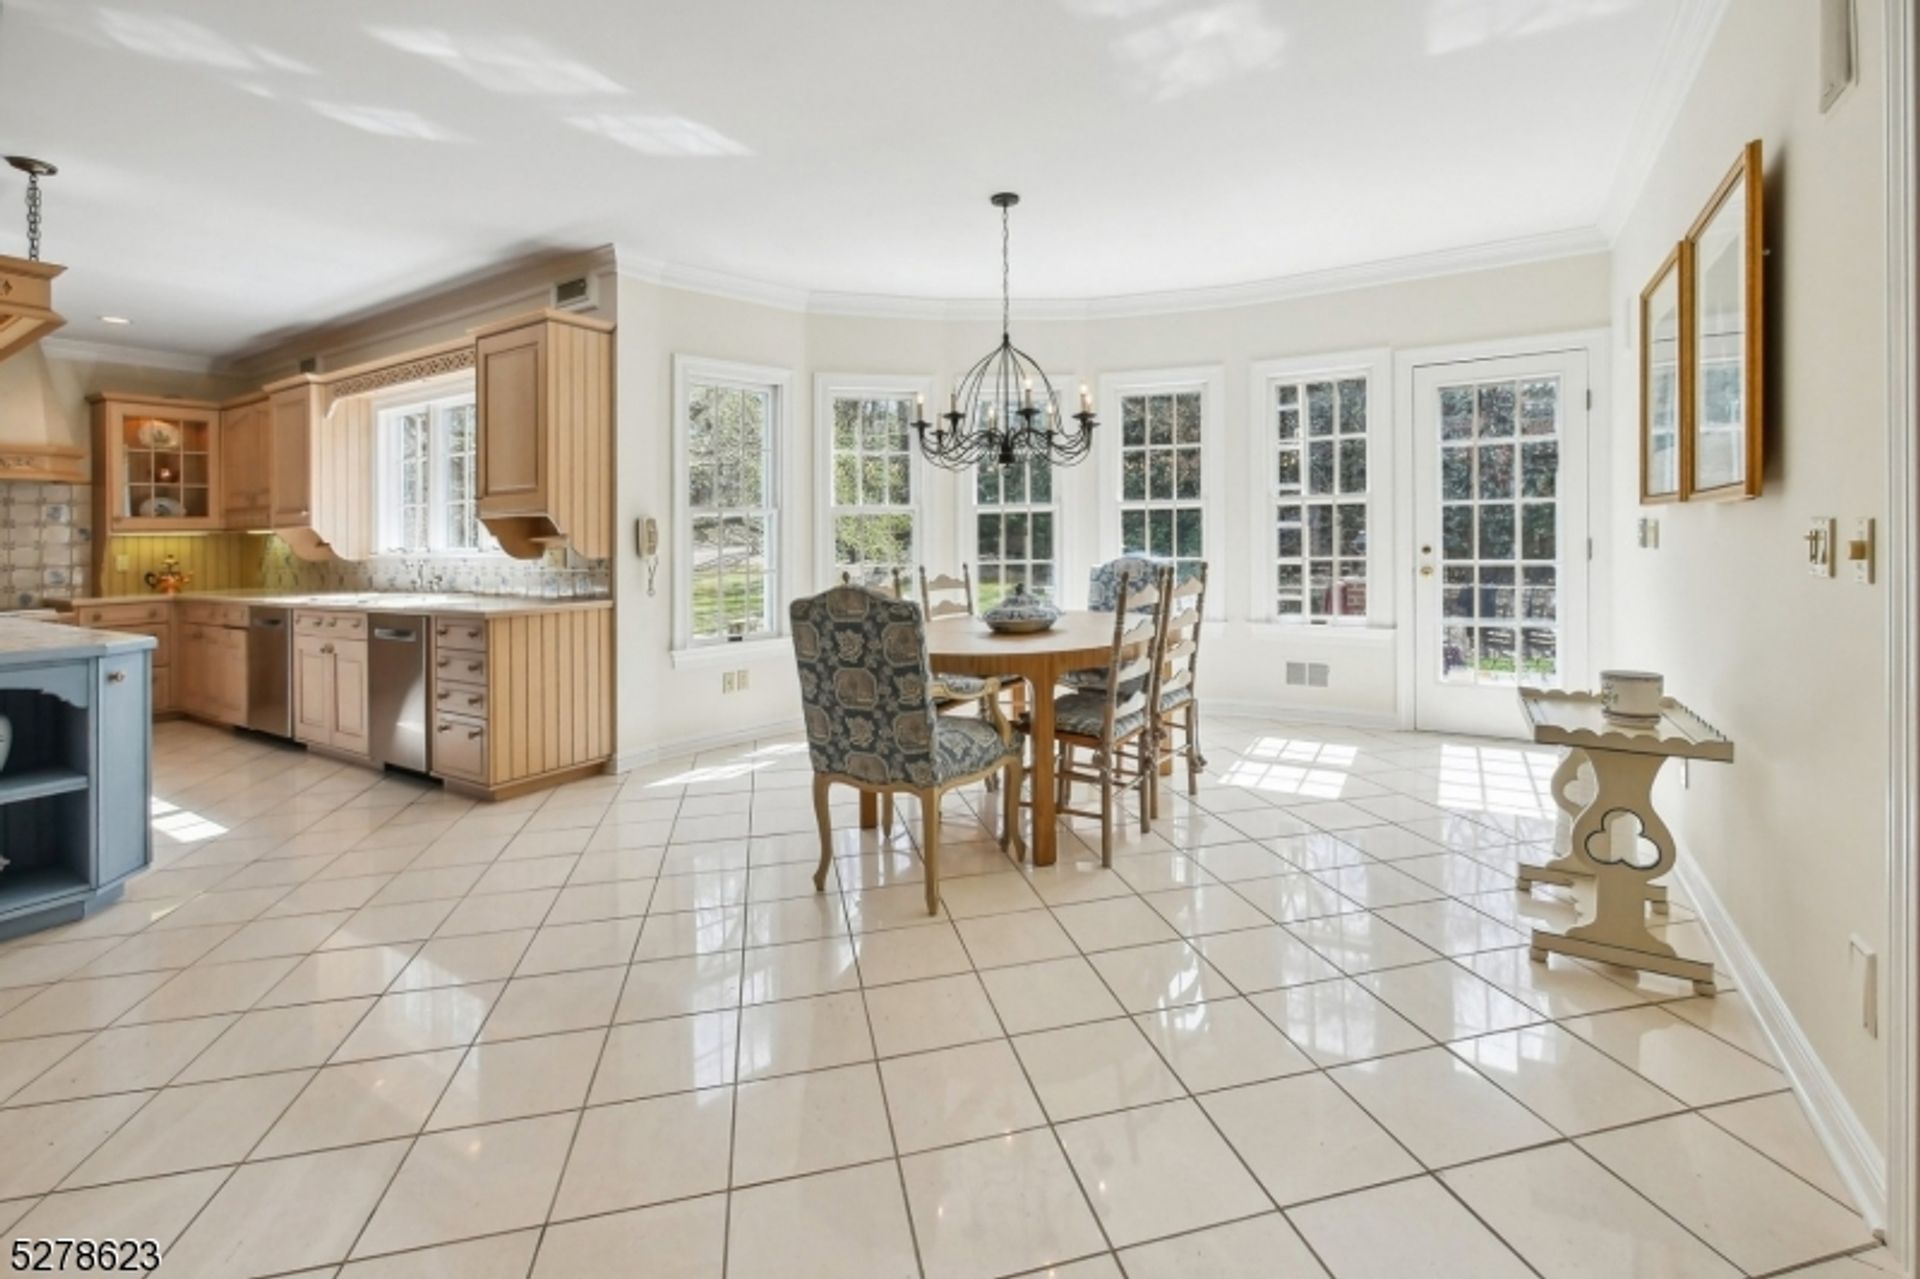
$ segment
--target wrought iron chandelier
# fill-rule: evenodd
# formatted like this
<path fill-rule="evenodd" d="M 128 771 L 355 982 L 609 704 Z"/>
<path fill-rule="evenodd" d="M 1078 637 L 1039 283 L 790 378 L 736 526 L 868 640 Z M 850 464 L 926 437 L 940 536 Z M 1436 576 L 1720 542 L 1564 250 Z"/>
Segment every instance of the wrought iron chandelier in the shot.
<path fill-rule="evenodd" d="M 913 424 L 924 457 L 953 471 L 971 469 L 986 461 L 1009 467 L 1040 457 L 1055 465 L 1072 465 L 1090 452 L 1096 420 L 1086 386 L 1080 387 L 1079 412 L 1063 416 L 1057 392 L 1041 366 L 1010 340 L 1010 209 L 1019 202 L 1018 194 L 1002 192 L 990 198 L 1002 215 L 1002 342 L 959 378 L 951 392 L 949 412 L 939 415 L 940 427 L 926 421 L 924 400 L 919 400 Z"/>

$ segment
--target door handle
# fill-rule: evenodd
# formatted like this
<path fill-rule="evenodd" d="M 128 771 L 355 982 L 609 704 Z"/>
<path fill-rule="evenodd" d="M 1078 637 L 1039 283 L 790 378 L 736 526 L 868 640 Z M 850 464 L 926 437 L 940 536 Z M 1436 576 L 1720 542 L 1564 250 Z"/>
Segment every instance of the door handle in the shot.
<path fill-rule="evenodd" d="M 1433 565 L 1422 565 L 1419 570 L 1420 575 L 1424 577 L 1431 576 L 1434 571 Z"/>

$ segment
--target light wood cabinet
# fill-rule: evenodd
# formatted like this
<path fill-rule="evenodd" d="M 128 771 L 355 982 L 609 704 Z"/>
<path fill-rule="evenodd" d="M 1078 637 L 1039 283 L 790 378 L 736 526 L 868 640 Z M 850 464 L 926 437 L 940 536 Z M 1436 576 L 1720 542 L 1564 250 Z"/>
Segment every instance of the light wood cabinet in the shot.
<path fill-rule="evenodd" d="M 308 624 L 315 615 L 297 614 L 294 644 L 294 735 L 299 741 L 363 757 L 369 751 L 368 642 L 315 628 Z M 352 618 L 358 625 L 357 633 L 364 634 L 364 616 L 332 615 Z"/>
<path fill-rule="evenodd" d="M 146 398 L 106 393 L 89 396 L 94 424 L 94 538 L 131 533 L 177 533 L 215 530 L 225 526 L 220 504 L 221 450 L 219 405 L 204 401 Z"/>
<path fill-rule="evenodd" d="M 246 629 L 182 619 L 176 629 L 175 696 L 180 711 L 203 720 L 224 725 L 244 725 L 247 717 L 247 692 Z"/>
<path fill-rule="evenodd" d="M 610 555 L 612 538 L 612 327 L 565 313 L 549 311 L 475 330 L 475 363 L 479 453 L 477 500 L 479 517 L 510 554 L 533 559 L 553 546 L 569 546 L 583 556 L 602 558 Z"/>
<path fill-rule="evenodd" d="M 167 714 L 178 710 L 176 686 L 173 603 L 169 600 L 161 599 L 146 603 L 84 606 L 75 611 L 74 622 L 80 626 L 149 635 L 157 643 L 151 654 L 151 709 L 156 714 Z"/>
<path fill-rule="evenodd" d="M 313 434 L 318 396 L 312 377 L 305 376 L 269 386 L 269 521 L 276 530 L 305 528 L 310 524 L 313 511 L 311 488 Z"/>
<path fill-rule="evenodd" d="M 273 519 L 272 491 L 271 402 L 263 396 L 224 406 L 220 411 L 221 511 L 225 528 L 236 530 L 251 530 L 271 527 Z"/>

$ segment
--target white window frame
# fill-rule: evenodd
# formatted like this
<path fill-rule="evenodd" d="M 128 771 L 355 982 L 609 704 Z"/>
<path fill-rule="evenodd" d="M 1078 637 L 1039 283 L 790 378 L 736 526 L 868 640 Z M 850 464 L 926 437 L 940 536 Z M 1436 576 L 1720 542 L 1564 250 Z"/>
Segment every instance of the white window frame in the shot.
<path fill-rule="evenodd" d="M 1392 447 L 1395 430 L 1392 350 L 1386 347 L 1259 361 L 1250 366 L 1248 408 L 1250 451 L 1248 457 L 1249 545 L 1254 548 L 1254 567 L 1249 585 L 1248 616 L 1254 623 L 1318 635 L 1342 635 L 1364 630 L 1391 630 L 1394 616 L 1394 540 L 1397 528 Z M 1275 603 L 1278 558 L 1273 514 L 1279 448 L 1272 419 L 1273 387 L 1280 383 L 1357 378 L 1367 381 L 1367 615 L 1323 621 L 1277 614 Z"/>
<path fill-rule="evenodd" d="M 474 453 L 468 476 L 475 487 L 472 499 L 477 505 L 478 466 L 477 389 L 470 374 L 460 378 L 408 384 L 373 401 L 375 502 L 374 507 L 375 555 L 462 559 L 499 557 L 503 553 L 483 524 L 478 524 L 478 545 L 469 548 L 445 545 L 447 492 L 436 480 L 447 472 L 443 430 L 438 429 L 441 414 L 449 407 L 465 404 L 475 409 Z M 422 407 L 429 411 L 427 546 L 403 547 L 402 478 L 398 417 Z"/>
<path fill-rule="evenodd" d="M 977 476 L 973 471 L 957 472 L 954 477 L 963 490 L 956 504 L 956 543 L 962 560 L 970 566 L 975 585 L 975 599 L 979 601 L 980 561 L 977 535 L 978 515 L 990 509 L 1012 513 L 1052 513 L 1053 520 L 1055 584 L 1050 598 L 1063 607 L 1070 594 L 1078 599 L 1078 577 L 1083 571 L 1070 553 L 1070 515 L 1064 491 L 1072 487 L 1079 467 L 1055 465 L 1051 471 L 1053 499 L 1047 504 L 1028 502 L 989 508 L 979 504 Z M 1049 372 L 1047 376 L 1060 400 L 1063 412 L 1077 411 L 1083 379 Z"/>
<path fill-rule="evenodd" d="M 908 571 L 921 564 L 927 548 L 929 467 L 911 434 L 909 442 L 909 479 L 913 500 L 902 506 L 871 506 L 839 507 L 834 500 L 834 467 L 833 405 L 838 399 L 923 397 L 927 413 L 935 412 L 930 375 L 816 374 L 814 423 L 816 471 L 815 484 L 815 562 L 817 586 L 823 590 L 839 583 L 834 554 L 834 520 L 837 514 L 881 514 L 904 512 L 912 517 L 912 535 L 908 558 Z"/>
<path fill-rule="evenodd" d="M 1121 400 L 1128 396 L 1200 391 L 1202 402 L 1202 488 L 1203 530 L 1208 568 L 1207 618 L 1224 621 L 1231 569 L 1227 543 L 1225 511 L 1233 461 L 1225 451 L 1225 370 L 1222 364 L 1101 374 L 1099 381 L 1100 420 L 1096 428 L 1099 475 L 1099 549 L 1093 563 L 1105 562 L 1121 554 Z M 1084 607 L 1086 583 L 1075 583 L 1075 604 Z"/>
<path fill-rule="evenodd" d="M 789 500 L 794 487 L 789 474 L 792 370 L 676 353 L 673 360 L 673 445 L 672 500 L 673 662 L 675 666 L 728 665 L 738 661 L 779 655 L 789 651 L 787 607 L 794 573 Z M 769 426 L 772 460 L 764 482 L 763 509 L 770 512 L 769 583 L 772 631 L 752 640 L 694 639 L 692 597 L 692 511 L 686 490 L 690 467 L 689 408 L 696 388 L 716 386 L 771 393 Z"/>

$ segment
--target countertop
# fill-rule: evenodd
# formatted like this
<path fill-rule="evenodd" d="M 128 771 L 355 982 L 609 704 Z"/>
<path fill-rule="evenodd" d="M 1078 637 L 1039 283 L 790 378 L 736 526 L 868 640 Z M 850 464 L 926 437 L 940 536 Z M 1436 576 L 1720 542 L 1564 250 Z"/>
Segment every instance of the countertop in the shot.
<path fill-rule="evenodd" d="M 99 657 L 116 653 L 154 648 L 157 642 L 150 636 L 78 627 L 56 622 L 0 617 L 0 667 L 48 660 Z"/>
<path fill-rule="evenodd" d="M 218 590 L 214 591 L 184 591 L 170 597 L 153 592 L 100 597 L 86 597 L 59 603 L 63 611 L 83 607 L 123 604 L 150 603 L 167 599 L 233 602 L 291 608 L 359 612 L 393 612 L 463 616 L 509 616 L 611 608 L 613 602 L 607 597 L 484 596 L 443 593 L 288 593 L 263 590 Z"/>

